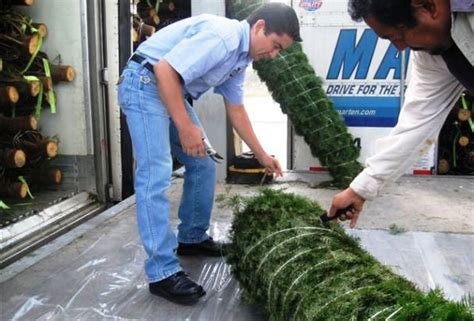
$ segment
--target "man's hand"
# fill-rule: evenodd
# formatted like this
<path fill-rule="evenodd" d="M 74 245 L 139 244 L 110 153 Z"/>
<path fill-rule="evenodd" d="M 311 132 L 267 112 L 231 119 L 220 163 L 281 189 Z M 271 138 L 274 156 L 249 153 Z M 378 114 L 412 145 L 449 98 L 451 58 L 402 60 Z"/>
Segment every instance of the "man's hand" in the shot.
<path fill-rule="evenodd" d="M 352 188 L 348 188 L 334 196 L 332 202 L 329 212 L 329 217 L 334 216 L 337 210 L 343 209 L 351 206 L 355 209 L 352 211 L 348 211 L 343 215 L 338 218 L 343 221 L 349 219 L 351 220 L 350 227 L 353 228 L 355 227 L 360 213 L 362 210 L 365 200 L 352 190 Z"/>
<path fill-rule="evenodd" d="M 275 173 L 274 174 L 278 177 L 282 177 L 283 175 L 281 167 L 277 159 L 267 154 L 265 154 L 259 158 L 258 159 L 261 165 L 265 167 L 266 173 L 267 175 Z"/>
<path fill-rule="evenodd" d="M 204 146 L 202 133 L 200 128 L 192 123 L 191 124 L 182 128 L 178 130 L 180 142 L 183 150 L 187 155 L 195 157 L 203 157 L 206 155 Z"/>
<path fill-rule="evenodd" d="M 236 105 L 224 100 L 227 112 L 232 125 L 242 139 L 250 148 L 253 151 L 259 162 L 266 170 L 266 174 L 271 174 L 275 173 L 277 177 L 283 175 L 281 167 L 279 163 L 276 159 L 265 152 L 257 138 L 251 124 L 247 113 L 243 105 Z"/>

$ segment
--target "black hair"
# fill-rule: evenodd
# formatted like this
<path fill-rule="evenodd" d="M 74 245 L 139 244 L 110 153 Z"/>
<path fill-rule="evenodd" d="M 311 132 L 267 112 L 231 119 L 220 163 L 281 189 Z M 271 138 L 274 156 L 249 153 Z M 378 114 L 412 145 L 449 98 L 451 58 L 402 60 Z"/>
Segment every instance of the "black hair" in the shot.
<path fill-rule="evenodd" d="M 395 27 L 405 26 L 409 28 L 413 27 L 417 25 L 417 21 L 414 15 L 413 8 L 411 4 L 411 0 L 349 0 L 348 5 L 348 11 L 351 17 L 355 21 L 360 21 L 364 18 L 370 16 L 386 26 Z"/>
<path fill-rule="evenodd" d="M 265 20 L 265 34 L 274 33 L 280 36 L 286 34 L 295 41 L 301 41 L 299 24 L 297 16 L 294 10 L 290 7 L 282 3 L 267 3 L 252 12 L 246 19 L 251 27 L 260 19 Z"/>

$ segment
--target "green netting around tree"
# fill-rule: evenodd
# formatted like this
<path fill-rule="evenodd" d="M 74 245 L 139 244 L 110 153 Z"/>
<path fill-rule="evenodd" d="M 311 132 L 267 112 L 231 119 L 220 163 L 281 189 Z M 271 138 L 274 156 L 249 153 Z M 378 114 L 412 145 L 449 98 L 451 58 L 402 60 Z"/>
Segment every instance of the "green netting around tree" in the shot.
<path fill-rule="evenodd" d="M 257 196 L 249 198 L 238 198 L 238 202 L 234 202 L 235 216 L 231 231 L 232 244 L 229 250 L 228 261 L 244 292 L 244 298 L 262 309 L 269 321 L 310 320 L 440 320 L 474 320 L 472 313 L 466 305 L 449 301 L 444 298 L 440 290 L 433 290 L 428 293 L 423 293 L 413 284 L 384 266 L 359 246 L 358 241 L 347 235 L 339 224 L 323 225 L 318 218 L 324 212 L 317 204 L 301 197 L 281 191 L 264 189 Z"/>
<path fill-rule="evenodd" d="M 361 150 L 354 145 L 353 138 L 349 132 L 342 118 L 335 109 L 333 103 L 325 94 L 322 81 L 315 73 L 302 49 L 301 44 L 297 43 L 283 52 L 274 60 L 264 60 L 253 63 L 261 80 L 265 82 L 275 101 L 279 103 L 283 113 L 287 114 L 293 125 L 297 134 L 303 136 L 311 151 L 312 155 L 318 158 L 322 165 L 327 167 L 334 180 L 333 185 L 342 188 L 346 188 L 356 175 L 361 171 L 362 167 L 357 160 Z"/>

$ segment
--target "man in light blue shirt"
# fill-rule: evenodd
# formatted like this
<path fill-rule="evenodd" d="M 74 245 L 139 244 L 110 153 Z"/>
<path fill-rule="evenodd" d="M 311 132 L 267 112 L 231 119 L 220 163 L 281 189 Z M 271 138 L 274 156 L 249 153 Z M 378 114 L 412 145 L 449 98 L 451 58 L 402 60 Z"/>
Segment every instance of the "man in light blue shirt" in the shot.
<path fill-rule="evenodd" d="M 140 236 L 148 257 L 145 263 L 145 270 L 149 283 L 150 292 L 177 303 L 194 303 L 205 294 L 204 290 L 184 273 L 175 254 L 176 248 L 179 255 L 197 255 L 220 256 L 222 244 L 214 241 L 207 234 L 213 204 L 215 184 L 215 165 L 212 159 L 206 155 L 205 134 L 197 116 L 186 98 L 197 99 L 213 86 L 215 92 L 223 96 L 228 117 L 236 131 L 252 150 L 267 172 L 282 176 L 282 170 L 277 160 L 264 151 L 253 130 L 243 104 L 244 73 L 247 66 L 254 60 L 275 58 L 281 50 L 288 48 L 295 41 L 300 41 L 298 19 L 292 8 L 280 3 L 271 3 L 262 6 L 251 14 L 244 22 L 211 15 L 202 15 L 182 20 L 159 31 L 138 47 L 122 74 L 118 88 L 119 103 L 126 116 L 132 140 L 136 162 L 135 188 L 137 208 L 137 219 Z M 181 202 L 178 214 L 181 221 L 176 238 L 169 224 L 169 201 L 165 193 L 170 185 L 172 170 L 172 153 L 186 168 Z"/>

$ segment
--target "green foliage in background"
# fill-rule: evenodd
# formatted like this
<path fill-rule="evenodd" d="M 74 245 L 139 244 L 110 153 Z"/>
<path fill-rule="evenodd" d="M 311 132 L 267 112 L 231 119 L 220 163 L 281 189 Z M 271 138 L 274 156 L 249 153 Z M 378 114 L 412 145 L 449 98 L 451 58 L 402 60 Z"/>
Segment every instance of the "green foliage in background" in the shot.
<path fill-rule="evenodd" d="M 465 304 L 448 302 L 438 289 L 425 294 L 408 281 L 381 264 L 359 246 L 357 240 L 347 235 L 339 224 L 323 225 L 318 218 L 324 212 L 318 205 L 304 198 L 279 191 L 264 189 L 255 197 L 234 199 L 233 203 L 235 218 L 231 229 L 232 244 L 229 249 L 228 260 L 242 288 L 246 299 L 263 310 L 269 321 L 307 320 L 416 320 L 474 320 L 473 315 Z"/>
<path fill-rule="evenodd" d="M 361 151 L 355 145 L 351 136 L 342 118 L 335 109 L 333 103 L 326 95 L 321 78 L 317 76 L 302 48 L 301 44 L 296 44 L 280 54 L 277 59 L 254 62 L 253 66 L 262 81 L 264 81 L 272 95 L 273 99 L 278 102 L 283 113 L 287 114 L 297 134 L 304 137 L 305 142 L 309 145 L 312 155 L 318 158 L 321 164 L 327 168 L 334 179 L 330 184 L 340 188 L 346 188 L 352 180 L 363 168 L 357 160 Z M 251 12 L 266 2 L 262 0 L 243 0 L 239 1 L 226 1 L 227 17 L 236 18 L 242 20 Z"/>

